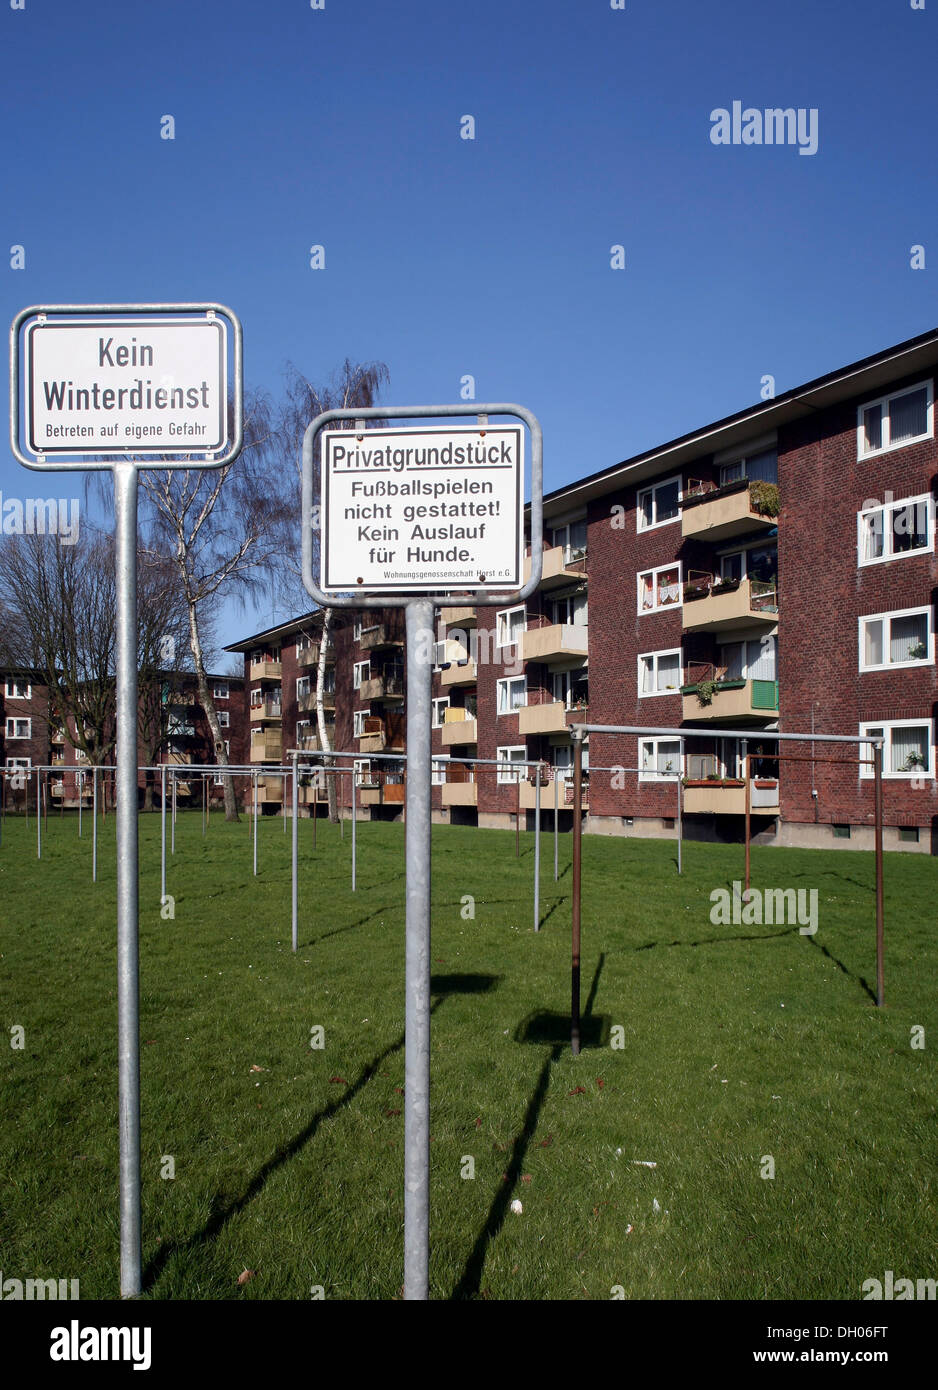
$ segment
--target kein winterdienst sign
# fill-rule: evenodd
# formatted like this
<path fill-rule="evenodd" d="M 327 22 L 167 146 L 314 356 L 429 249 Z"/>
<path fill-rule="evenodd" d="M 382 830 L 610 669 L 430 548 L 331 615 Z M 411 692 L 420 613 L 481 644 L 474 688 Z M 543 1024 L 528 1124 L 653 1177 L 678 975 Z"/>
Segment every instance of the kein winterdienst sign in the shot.
<path fill-rule="evenodd" d="M 321 446 L 321 590 L 334 593 L 359 590 L 373 592 L 510 589 L 522 584 L 524 437 L 521 426 L 324 431 Z"/>
<path fill-rule="evenodd" d="M 26 447 L 37 456 L 93 453 L 170 455 L 192 451 L 202 455 L 217 453 L 227 441 L 227 337 L 223 321 L 210 313 L 195 319 L 75 319 L 69 322 L 36 320 L 27 327 L 25 342 L 26 392 Z"/>

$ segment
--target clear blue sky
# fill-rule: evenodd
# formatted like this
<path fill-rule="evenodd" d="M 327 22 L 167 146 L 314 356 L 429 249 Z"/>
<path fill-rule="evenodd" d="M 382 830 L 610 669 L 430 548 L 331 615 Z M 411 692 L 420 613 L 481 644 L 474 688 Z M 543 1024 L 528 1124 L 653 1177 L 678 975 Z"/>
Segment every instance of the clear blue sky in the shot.
<path fill-rule="evenodd" d="M 539 415 L 545 434 L 545 487 L 555 487 L 759 400 L 760 377 L 773 373 L 778 392 L 936 325 L 936 0 L 918 12 L 905 0 L 717 0 L 627 0 L 624 12 L 601 0 L 333 0 L 315 12 L 307 0 L 28 0 L 22 12 L 0 0 L 2 294 L 5 323 L 28 303 L 216 300 L 229 304 L 243 320 L 246 382 L 277 393 L 288 358 L 319 380 L 345 358 L 384 360 L 390 371 L 389 404 L 458 401 L 461 376 L 474 375 L 478 399 L 518 400 Z M 744 106 L 817 108 L 819 148 L 713 145 L 711 110 Z M 2 447 L 0 489 L 7 496 L 35 495 L 38 483 Z M 222 635 L 229 642 L 282 615 L 266 609 L 227 616 Z M 72 495 L 59 474 L 43 478 L 44 495 Z M 10 270 L 8 246 L 25 246 L 26 270 Z M 912 245 L 926 246 L 926 270 L 909 269 Z M 309 269 L 311 245 L 325 246 L 326 269 Z M 612 245 L 625 246 L 626 269 L 610 269 Z M 161 116 L 175 117 L 175 140 L 160 139 Z M 476 139 L 460 139 L 462 116 L 475 117 Z"/>

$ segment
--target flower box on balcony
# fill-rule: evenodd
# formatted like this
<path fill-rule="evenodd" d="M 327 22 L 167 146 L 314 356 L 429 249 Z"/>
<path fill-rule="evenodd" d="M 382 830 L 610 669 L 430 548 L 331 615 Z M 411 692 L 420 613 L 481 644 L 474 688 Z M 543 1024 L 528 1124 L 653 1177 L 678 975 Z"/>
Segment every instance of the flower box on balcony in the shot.
<path fill-rule="evenodd" d="M 726 787 L 739 788 L 745 785 L 743 779 L 710 777 L 704 778 L 685 778 L 681 779 L 684 788 L 715 788 Z"/>

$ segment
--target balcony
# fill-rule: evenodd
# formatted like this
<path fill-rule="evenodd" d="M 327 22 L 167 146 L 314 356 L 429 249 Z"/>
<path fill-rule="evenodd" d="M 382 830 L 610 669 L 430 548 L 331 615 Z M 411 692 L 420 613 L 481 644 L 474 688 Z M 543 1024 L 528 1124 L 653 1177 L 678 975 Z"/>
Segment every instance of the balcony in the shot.
<path fill-rule="evenodd" d="M 519 736 L 527 736 L 567 732 L 571 723 L 587 721 L 588 716 L 588 706 L 586 698 L 569 702 L 549 698 L 545 692 L 530 690 L 527 694 L 527 703 L 518 709 L 519 725 Z"/>
<path fill-rule="evenodd" d="M 778 713 L 778 682 L 774 680 L 720 679 L 717 672 L 716 679 L 712 676 L 682 687 L 682 720 L 694 723 L 776 718 Z"/>
<path fill-rule="evenodd" d="M 477 721 L 471 711 L 463 708 L 451 707 L 444 710 L 444 722 L 441 729 L 443 747 L 450 747 L 460 745 L 472 745 L 477 743 Z"/>
<path fill-rule="evenodd" d="M 280 761 L 282 756 L 282 737 L 280 729 L 264 729 L 258 730 L 252 729 L 250 744 L 250 762 Z"/>
<path fill-rule="evenodd" d="M 562 661 L 576 662 L 588 656 L 588 629 L 587 625 L 567 624 L 552 624 L 545 626 L 529 628 L 522 635 L 522 660 L 548 663 Z"/>
<path fill-rule="evenodd" d="M 271 696 L 265 696 L 257 703 L 252 703 L 250 707 L 250 716 L 252 720 L 279 720 L 282 716 L 282 702 L 279 696 L 275 699 Z"/>
<path fill-rule="evenodd" d="M 312 713 L 317 711 L 317 703 L 315 689 L 308 693 L 297 697 L 297 708 L 300 713 Z M 335 710 L 335 689 L 323 691 L 323 709 L 330 710 Z"/>
<path fill-rule="evenodd" d="M 467 606 L 457 606 L 455 607 L 443 607 L 440 611 L 442 621 L 445 627 L 454 626 L 468 627 L 476 625 L 477 617 L 475 607 Z"/>
<path fill-rule="evenodd" d="M 443 689 L 474 686 L 477 681 L 477 662 L 463 653 L 463 659 L 453 658 L 448 666 L 444 666 L 440 672 L 440 684 Z"/>
<path fill-rule="evenodd" d="M 296 657 L 297 666 L 301 668 L 307 668 L 318 665 L 321 647 L 320 642 L 313 642 L 306 648 L 297 650 Z M 326 650 L 326 663 L 333 663 L 335 659 L 335 651 L 334 646 L 331 642 Z"/>
<path fill-rule="evenodd" d="M 375 717 L 365 717 L 362 726 L 362 733 L 358 735 L 360 753 L 364 755 L 402 748 L 404 744 L 404 723 L 401 717 L 390 718 L 386 720 Z"/>
<path fill-rule="evenodd" d="M 63 729 L 54 729 L 51 734 L 51 743 L 54 745 L 64 745 L 65 741 L 65 734 Z"/>
<path fill-rule="evenodd" d="M 282 804 L 283 798 L 283 776 L 265 776 L 257 778 L 257 796 L 258 804 Z"/>
<path fill-rule="evenodd" d="M 379 701 L 398 702 L 404 699 L 404 682 L 403 669 L 396 668 L 375 675 L 362 683 L 360 691 L 360 698 L 365 701 Z"/>
<path fill-rule="evenodd" d="M 777 525 L 778 498 L 777 486 L 765 483 L 750 483 L 744 479 L 722 488 L 706 490 L 706 484 L 698 484 L 698 491 L 685 494 L 682 503 L 682 536 L 717 543 L 764 528 L 771 529 Z"/>
<path fill-rule="evenodd" d="M 250 681 L 263 680 L 282 680 L 282 662 L 278 660 L 264 660 L 259 662 L 251 662 L 249 666 L 249 677 Z"/>
<path fill-rule="evenodd" d="M 712 778 L 685 782 L 683 790 L 683 810 L 685 814 L 745 815 L 746 785 L 742 779 L 720 779 Z M 757 814 L 777 811 L 779 804 L 778 780 L 755 778 L 750 783 L 750 810 Z"/>
<path fill-rule="evenodd" d="M 582 580 L 586 574 L 586 549 L 567 546 L 557 546 L 543 550 L 542 566 L 541 589 L 549 590 L 578 579 Z M 526 555 L 524 563 L 524 577 L 525 583 L 531 576 L 531 557 Z"/>
<path fill-rule="evenodd" d="M 473 770 L 457 765 L 448 765 L 446 769 L 446 782 L 441 785 L 443 807 L 462 806 L 478 806 L 478 787 L 474 780 Z"/>
<path fill-rule="evenodd" d="M 392 629 L 390 624 L 383 623 L 362 629 L 360 644 L 362 651 L 374 651 L 386 648 L 403 647 L 403 633 Z"/>
<path fill-rule="evenodd" d="M 194 724 L 181 721 L 181 720 L 170 718 L 167 723 L 166 730 L 168 738 L 196 738 L 196 728 Z"/>
<path fill-rule="evenodd" d="M 379 774 L 372 780 L 359 784 L 357 799 L 359 806 L 366 807 L 388 805 L 403 806 L 405 802 L 405 788 L 402 778 L 386 779 Z"/>
<path fill-rule="evenodd" d="M 317 735 L 308 735 L 302 736 L 298 734 L 295 745 L 297 749 L 307 752 L 316 752 L 320 751 L 320 741 Z"/>
<path fill-rule="evenodd" d="M 684 590 L 684 596 L 682 624 L 685 631 L 696 630 L 717 631 L 734 628 L 747 623 L 762 623 L 773 627 L 778 621 L 778 590 L 776 584 L 757 580 L 727 581 L 721 582 L 710 575 L 691 572 Z"/>

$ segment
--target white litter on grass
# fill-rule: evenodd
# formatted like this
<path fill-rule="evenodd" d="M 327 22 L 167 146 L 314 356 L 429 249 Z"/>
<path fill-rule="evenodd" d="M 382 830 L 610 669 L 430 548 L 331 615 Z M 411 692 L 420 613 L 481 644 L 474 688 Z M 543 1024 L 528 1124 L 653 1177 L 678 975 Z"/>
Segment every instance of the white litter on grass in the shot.
<path fill-rule="evenodd" d="M 633 1165 L 645 1166 L 653 1169 L 657 1167 L 657 1163 L 655 1161 L 639 1160 L 635 1160 L 631 1160 Z"/>
<path fill-rule="evenodd" d="M 632 1224 L 628 1224 L 625 1230 L 626 1236 L 632 1232 L 633 1228 Z"/>
<path fill-rule="evenodd" d="M 653 1210 L 656 1212 L 660 1212 L 661 1208 L 657 1198 L 653 1198 Z"/>
<path fill-rule="evenodd" d="M 774 1099 L 780 1099 L 783 1098 L 779 1095 L 775 1095 L 773 1094 L 771 1098 Z"/>
<path fill-rule="evenodd" d="M 516 1199 L 511 1202 L 511 1211 L 515 1214 L 522 1214 L 523 1210 L 523 1206 L 520 1200 Z"/>

